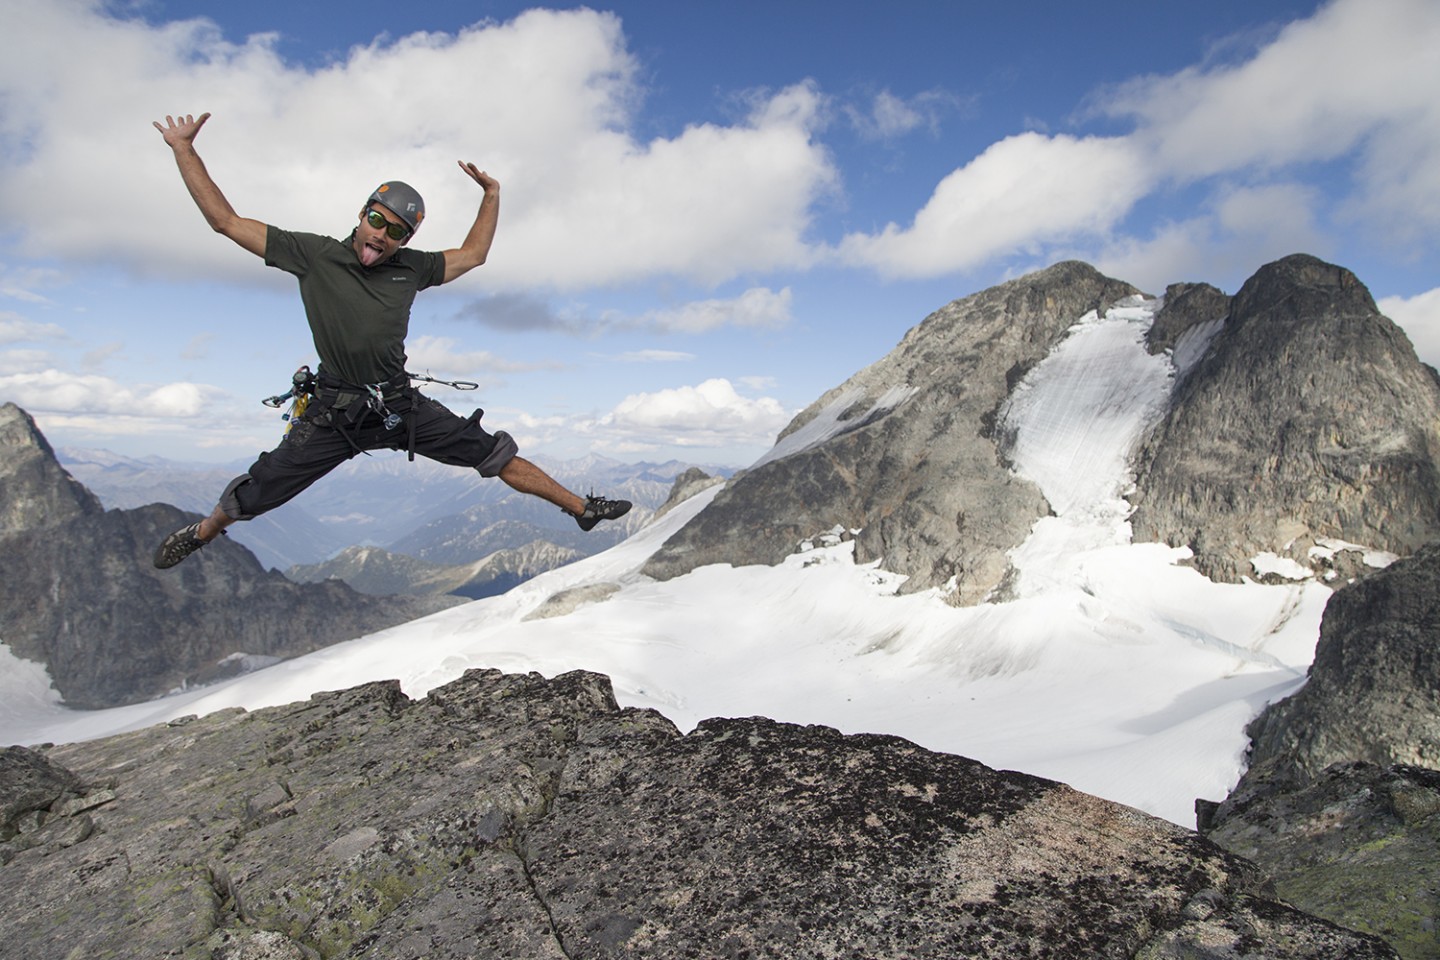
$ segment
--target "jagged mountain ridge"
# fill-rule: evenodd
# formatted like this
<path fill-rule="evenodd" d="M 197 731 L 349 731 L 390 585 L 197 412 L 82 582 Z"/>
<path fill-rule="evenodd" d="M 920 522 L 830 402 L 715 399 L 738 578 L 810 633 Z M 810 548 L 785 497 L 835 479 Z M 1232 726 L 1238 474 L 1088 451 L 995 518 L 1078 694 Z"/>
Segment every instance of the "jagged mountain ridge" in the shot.
<path fill-rule="evenodd" d="M 770 459 L 736 477 L 705 511 L 660 550 L 644 571 L 664 580 L 709 563 L 777 563 L 806 538 L 837 526 L 857 530 L 856 560 L 864 563 L 882 557 L 886 569 L 908 574 L 907 591 L 954 584 L 955 596 L 965 604 L 981 600 L 1000 584 L 1007 568 L 1005 552 L 1021 541 L 1037 518 L 1050 512 L 1038 488 L 1009 469 L 994 435 L 997 413 L 1025 372 L 1043 359 L 1069 327 L 1084 314 L 1139 292 L 1132 286 L 1103 276 L 1086 264 L 1067 262 L 950 303 L 907 332 L 897 349 L 822 396 L 794 419 L 776 443 L 781 449 L 819 423 L 829 435 L 787 455 Z"/>
<path fill-rule="evenodd" d="M 1199 284 L 1174 286 L 1151 326 L 1150 349 L 1169 352 L 1177 372 L 1167 408 L 1135 458 L 1133 537 L 1191 549 L 1195 566 L 1220 581 L 1255 575 L 1249 559 L 1266 551 L 1311 571 L 1328 572 L 1335 549 L 1311 552 L 1323 540 L 1404 555 L 1440 533 L 1440 382 L 1352 273 L 1304 254 L 1262 267 L 1233 298 Z M 1062 263 L 954 302 L 909 331 L 893 352 L 819 398 L 786 428 L 773 452 L 734 480 L 709 507 L 654 555 L 644 572 L 665 580 L 710 563 L 776 564 L 806 538 L 835 527 L 856 530 L 856 558 L 907 576 L 906 591 L 945 587 L 958 605 L 1004 596 L 1011 554 L 1052 509 L 1038 488 L 1011 470 L 1001 412 L 1016 388 L 1082 316 L 1140 292 L 1081 263 Z"/>
<path fill-rule="evenodd" d="M 538 574 L 573 561 L 581 555 L 575 551 L 540 540 L 532 540 L 517 548 L 500 550 L 472 563 L 452 566 L 430 563 L 408 555 L 392 553 L 375 547 L 349 547 L 331 559 L 319 564 L 292 567 L 285 572 L 288 578 L 300 584 L 333 579 L 342 581 L 360 592 L 375 595 L 410 594 L 414 595 L 451 594 L 472 599 L 497 595 Z"/>
<path fill-rule="evenodd" d="M 167 533 L 198 517 L 160 503 L 133 510 L 104 510 L 97 499 L 65 472 L 28 414 L 11 403 L 0 407 L 0 508 L 0 578 L 6 585 L 0 603 L 1 639 L 18 657 L 45 664 L 56 688 L 71 706 L 98 707 L 151 699 L 177 687 L 223 675 L 227 659 L 237 653 L 271 657 L 293 656 L 443 609 L 452 602 L 437 598 L 379 598 L 360 595 L 339 583 L 295 585 L 276 572 L 263 570 L 250 552 L 223 538 L 174 571 L 156 571 L 151 564 L 152 551 Z"/>

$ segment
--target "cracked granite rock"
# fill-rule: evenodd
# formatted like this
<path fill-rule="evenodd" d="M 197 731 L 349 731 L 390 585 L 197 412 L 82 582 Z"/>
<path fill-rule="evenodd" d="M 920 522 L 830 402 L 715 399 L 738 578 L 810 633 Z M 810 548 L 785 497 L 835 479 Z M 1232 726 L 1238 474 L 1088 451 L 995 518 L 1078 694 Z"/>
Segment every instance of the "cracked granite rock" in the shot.
<path fill-rule="evenodd" d="M 377 683 L 249 713 L 238 710 L 42 751 L 14 748 L 0 767 L 0 800 L 9 823 L 30 823 L 0 844 L 0 958 L 33 958 L 64 942 L 67 956 L 216 960 L 542 958 L 980 957 L 1295 958 L 1391 958 L 1388 946 L 1275 902 L 1257 868 L 1187 830 L 1056 783 L 928 751 L 902 739 L 783 724 L 760 718 L 710 720 L 684 736 L 656 712 L 617 707 L 607 678 L 579 671 L 556 678 L 474 671 L 416 701 L 404 697 L 396 683 Z M 65 832 L 80 815 L 92 822 L 82 840 Z"/>

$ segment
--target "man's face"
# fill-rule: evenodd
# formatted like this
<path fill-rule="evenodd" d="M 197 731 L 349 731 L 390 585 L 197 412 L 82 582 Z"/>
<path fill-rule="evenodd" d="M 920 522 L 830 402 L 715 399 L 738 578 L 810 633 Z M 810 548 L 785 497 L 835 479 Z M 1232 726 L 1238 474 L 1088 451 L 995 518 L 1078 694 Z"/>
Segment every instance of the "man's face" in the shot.
<path fill-rule="evenodd" d="M 380 204 L 374 203 L 361 210 L 358 226 L 353 243 L 356 254 L 364 266 L 371 267 L 388 259 L 410 239 L 408 232 L 399 241 L 390 236 L 392 225 L 403 230 L 409 229 Z"/>

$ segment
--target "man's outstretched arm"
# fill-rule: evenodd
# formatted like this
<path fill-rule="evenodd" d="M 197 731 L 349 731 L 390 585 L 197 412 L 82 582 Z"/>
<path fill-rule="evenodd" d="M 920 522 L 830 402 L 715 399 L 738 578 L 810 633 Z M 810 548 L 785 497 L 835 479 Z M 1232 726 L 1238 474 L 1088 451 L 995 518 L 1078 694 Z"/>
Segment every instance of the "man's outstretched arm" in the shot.
<path fill-rule="evenodd" d="M 442 282 L 448 282 L 485 263 L 493 241 L 498 221 L 499 201 L 499 182 L 471 163 L 459 162 L 461 169 L 484 189 L 484 195 L 474 222 L 461 246 L 455 249 L 444 251 L 445 263 L 445 274 Z"/>
<path fill-rule="evenodd" d="M 194 139 L 211 114 L 205 113 L 196 118 L 186 114 L 179 121 L 167 115 L 164 127 L 157 120 L 154 125 L 172 149 L 183 180 L 190 194 L 212 228 L 258 256 L 264 257 L 267 229 L 264 223 L 239 216 L 211 178 L 194 147 Z"/>

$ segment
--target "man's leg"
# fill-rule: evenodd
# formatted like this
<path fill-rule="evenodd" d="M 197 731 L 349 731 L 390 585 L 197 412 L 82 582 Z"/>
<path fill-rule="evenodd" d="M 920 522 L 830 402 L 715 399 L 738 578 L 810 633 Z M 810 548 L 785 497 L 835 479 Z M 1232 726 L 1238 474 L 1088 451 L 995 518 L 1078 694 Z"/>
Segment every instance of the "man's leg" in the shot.
<path fill-rule="evenodd" d="M 546 500 L 574 518 L 582 530 L 588 531 L 601 521 L 618 519 L 631 509 L 631 503 L 624 500 L 610 500 L 592 495 L 583 498 L 570 491 L 533 463 L 515 454 L 516 444 L 503 430 L 491 435 L 478 423 L 483 412 L 477 411 L 468 418 L 461 418 L 433 399 L 417 393 L 407 413 L 412 419 L 414 452 L 439 462 L 476 469 L 482 476 L 499 478 L 514 490 Z M 393 439 L 394 449 L 404 449 L 409 436 L 400 436 Z"/>
<path fill-rule="evenodd" d="M 229 517 L 218 503 L 210 515 L 201 522 L 196 534 L 199 539 L 205 542 L 211 542 L 230 525 L 237 521 L 233 518 Z"/>
<path fill-rule="evenodd" d="M 542 498 L 566 512 L 579 517 L 585 510 L 585 500 L 568 490 L 531 462 L 519 456 L 513 456 L 497 475 L 501 480 L 517 491 Z"/>
<path fill-rule="evenodd" d="M 338 465 L 354 455 L 355 448 L 338 430 L 318 427 L 308 420 L 297 420 L 277 448 L 260 456 L 247 472 L 231 482 L 210 515 L 196 523 L 185 526 L 167 536 L 156 550 L 153 564 L 158 569 L 169 569 L 215 539 L 231 524 L 255 517 L 287 502 Z"/>

